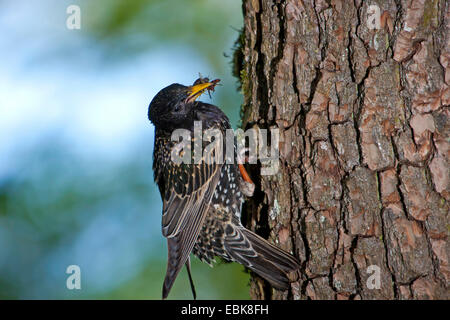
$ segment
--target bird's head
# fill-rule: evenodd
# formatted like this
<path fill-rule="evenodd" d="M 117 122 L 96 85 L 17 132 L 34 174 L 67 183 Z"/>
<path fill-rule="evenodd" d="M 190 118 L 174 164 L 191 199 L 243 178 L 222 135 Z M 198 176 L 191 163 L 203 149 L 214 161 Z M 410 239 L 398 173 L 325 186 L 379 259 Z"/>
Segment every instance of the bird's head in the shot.
<path fill-rule="evenodd" d="M 209 81 L 207 78 L 196 80 L 192 86 L 185 86 L 177 83 L 169 85 L 158 92 L 149 105 L 148 116 L 149 120 L 158 128 L 170 131 L 177 128 L 185 128 L 189 129 L 192 125 L 193 119 L 193 109 L 195 104 L 195 100 L 203 93 L 207 90 L 214 90 L 215 85 L 220 81 L 218 80 Z"/>

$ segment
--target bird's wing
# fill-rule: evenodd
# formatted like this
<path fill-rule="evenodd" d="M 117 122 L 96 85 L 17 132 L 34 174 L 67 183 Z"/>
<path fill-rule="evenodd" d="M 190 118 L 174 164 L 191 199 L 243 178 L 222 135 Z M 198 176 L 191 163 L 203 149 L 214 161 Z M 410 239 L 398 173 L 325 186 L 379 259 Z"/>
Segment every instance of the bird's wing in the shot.
<path fill-rule="evenodd" d="M 168 238 L 168 242 L 169 258 L 165 282 L 164 283 L 163 296 L 167 295 L 178 273 L 187 260 L 194 246 L 198 236 L 212 197 L 219 180 L 223 164 L 218 163 L 211 158 L 205 159 L 214 155 L 205 155 L 200 164 L 176 164 L 172 161 L 165 166 L 164 175 L 165 184 L 164 191 L 162 225 L 162 232 L 164 236 Z"/>
<path fill-rule="evenodd" d="M 166 184 L 163 202 L 162 232 L 165 237 L 170 238 L 175 236 L 182 232 L 186 233 L 195 226 L 198 226 L 198 222 L 202 221 L 207 207 L 210 201 L 219 180 L 222 165 L 214 163 L 208 164 L 203 162 L 200 164 L 191 164 L 169 165 L 165 176 Z"/>

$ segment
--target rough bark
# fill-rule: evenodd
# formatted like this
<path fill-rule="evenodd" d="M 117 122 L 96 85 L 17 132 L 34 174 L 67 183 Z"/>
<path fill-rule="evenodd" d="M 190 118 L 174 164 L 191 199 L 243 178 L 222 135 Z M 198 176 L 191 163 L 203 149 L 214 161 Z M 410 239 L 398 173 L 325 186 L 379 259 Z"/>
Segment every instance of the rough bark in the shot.
<path fill-rule="evenodd" d="M 255 275 L 251 286 L 251 297 L 262 299 L 448 299 L 450 276 L 448 261 L 449 251 L 449 182 L 450 26 L 450 7 L 446 0 L 373 0 L 369 1 L 321 0 L 243 0 L 244 27 L 235 61 L 243 92 L 242 128 L 278 128 L 280 132 L 280 169 L 276 175 L 260 176 L 260 166 L 247 166 L 256 184 L 256 193 L 245 205 L 246 220 L 249 227 L 298 257 L 302 263 L 301 273 L 289 292 L 283 293 L 275 290 Z M 380 29 L 371 30 L 367 24 L 369 4 L 380 7 Z M 380 268 L 380 289 L 370 289 L 367 283 L 370 273 L 367 268 L 374 265 Z"/>

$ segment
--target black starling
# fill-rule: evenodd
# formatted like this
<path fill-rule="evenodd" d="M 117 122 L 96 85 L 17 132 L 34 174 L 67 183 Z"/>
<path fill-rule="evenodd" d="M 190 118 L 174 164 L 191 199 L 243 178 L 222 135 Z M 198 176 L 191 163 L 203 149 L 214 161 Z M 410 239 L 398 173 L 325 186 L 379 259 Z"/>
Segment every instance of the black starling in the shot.
<path fill-rule="evenodd" d="M 194 121 L 201 121 L 202 131 L 213 128 L 219 129 L 225 138 L 225 130 L 231 128 L 229 119 L 217 106 L 195 101 L 205 90 L 212 91 L 219 80 L 210 81 L 206 78 L 200 78 L 191 86 L 173 84 L 163 89 L 153 98 L 148 111 L 149 120 L 155 125 L 155 139 L 153 159 L 154 178 L 158 186 L 163 201 L 162 232 L 167 239 L 168 249 L 168 262 L 166 275 L 163 286 L 163 300 L 167 297 L 181 267 L 186 264 L 195 299 L 195 292 L 190 272 L 190 252 L 205 262 L 211 265 L 216 255 L 226 260 L 239 262 L 265 279 L 275 288 L 285 291 L 289 286 L 288 273 L 299 269 L 299 263 L 294 257 L 271 244 L 261 237 L 243 227 L 240 220 L 240 212 L 246 188 L 250 180 L 242 165 L 237 164 L 237 154 L 232 164 L 226 161 L 214 162 L 203 157 L 201 162 L 189 164 L 172 161 L 171 155 L 178 142 L 171 139 L 172 132 L 176 129 L 187 129 L 194 133 Z"/>

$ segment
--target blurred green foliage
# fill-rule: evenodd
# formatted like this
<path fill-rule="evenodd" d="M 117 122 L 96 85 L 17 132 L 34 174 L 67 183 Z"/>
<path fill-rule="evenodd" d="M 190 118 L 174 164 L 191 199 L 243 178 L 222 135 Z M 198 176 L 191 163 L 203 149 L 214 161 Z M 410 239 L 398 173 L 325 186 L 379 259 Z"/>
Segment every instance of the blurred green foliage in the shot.
<path fill-rule="evenodd" d="M 100 41 L 102 45 L 108 46 L 108 50 L 121 49 L 129 50 L 125 54 L 132 54 L 154 48 L 158 46 L 163 46 L 169 42 L 180 45 L 189 46 L 207 59 L 216 70 L 220 72 L 223 67 L 223 60 L 222 53 L 229 51 L 229 46 L 238 34 L 232 31 L 238 29 L 242 26 L 241 2 L 237 0 L 224 1 L 218 0 L 192 0 L 188 1 L 172 0 L 130 0 L 126 1 L 120 0 L 99 0 L 84 2 L 90 13 L 86 18 L 87 31 L 96 41 Z M 118 55 L 123 56 L 124 52 L 120 51 Z"/>
<path fill-rule="evenodd" d="M 227 85 L 218 90 L 216 98 L 235 126 L 239 119 L 239 110 L 242 98 L 237 89 L 237 80 L 231 75 L 232 63 L 233 45 L 238 36 L 243 23 L 241 8 L 242 4 L 240 0 L 191 0 L 187 1 L 173 0 L 104 0 L 90 1 L 86 0 L 82 3 L 90 13 L 84 19 L 85 31 L 95 44 L 101 46 L 106 60 L 120 61 L 132 59 L 134 55 L 162 48 L 167 51 L 174 50 L 190 50 L 210 64 L 211 68 L 211 74 L 205 74 L 200 70 L 203 76 L 222 79 L 222 83 Z"/>

